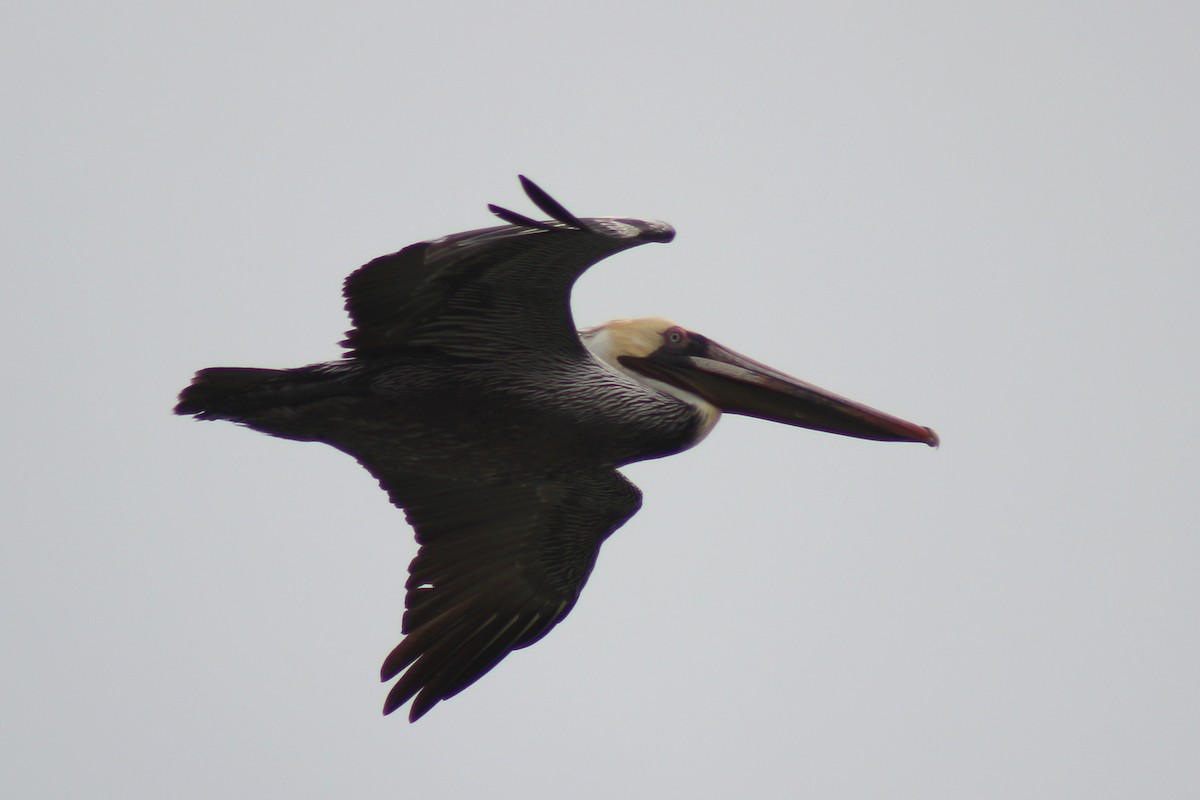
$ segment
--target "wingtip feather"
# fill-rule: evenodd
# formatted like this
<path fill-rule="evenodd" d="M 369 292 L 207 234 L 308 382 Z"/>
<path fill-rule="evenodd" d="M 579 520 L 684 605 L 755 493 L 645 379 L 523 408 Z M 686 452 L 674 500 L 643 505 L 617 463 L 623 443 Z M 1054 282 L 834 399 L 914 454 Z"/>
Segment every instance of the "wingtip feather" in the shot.
<path fill-rule="evenodd" d="M 503 221 L 513 225 L 541 230 L 554 230 L 553 226 L 546 224 L 505 208 L 492 204 L 488 204 L 488 210 Z"/>
<path fill-rule="evenodd" d="M 518 175 L 519 179 L 524 190 L 532 202 L 540 209 L 554 219 L 569 226 L 582 230 L 589 230 L 588 226 L 540 187 L 535 182 L 523 175 Z"/>

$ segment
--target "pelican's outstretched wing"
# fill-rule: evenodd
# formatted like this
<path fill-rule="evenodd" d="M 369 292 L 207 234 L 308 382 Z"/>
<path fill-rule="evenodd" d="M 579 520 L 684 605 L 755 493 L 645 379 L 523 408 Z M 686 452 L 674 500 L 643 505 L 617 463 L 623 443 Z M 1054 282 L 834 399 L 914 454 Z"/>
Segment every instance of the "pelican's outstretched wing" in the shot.
<path fill-rule="evenodd" d="M 416 244 L 369 262 L 348 277 L 343 290 L 354 327 L 343 342 L 353 356 L 374 356 L 432 350 L 455 357 L 496 359 L 536 351 L 546 354 L 582 352 L 570 310 L 569 297 L 574 282 L 589 267 L 611 254 L 649 242 L 670 242 L 675 231 L 664 221 L 576 217 L 523 175 L 520 179 L 528 196 L 552 220 L 538 221 L 493 205 L 488 208 L 509 225 L 460 233 Z"/>
<path fill-rule="evenodd" d="M 640 508 L 641 492 L 616 471 L 568 474 L 552 480 L 470 483 L 373 471 L 413 526 L 421 548 L 410 566 L 402 640 L 386 659 L 380 672 L 384 682 L 401 675 L 387 697 L 383 713 L 390 713 L 414 698 L 409 717 L 414 722 L 440 701 L 453 696 L 484 675 L 513 650 L 533 644 L 564 618 L 574 605 L 592 569 L 601 543 Z"/>

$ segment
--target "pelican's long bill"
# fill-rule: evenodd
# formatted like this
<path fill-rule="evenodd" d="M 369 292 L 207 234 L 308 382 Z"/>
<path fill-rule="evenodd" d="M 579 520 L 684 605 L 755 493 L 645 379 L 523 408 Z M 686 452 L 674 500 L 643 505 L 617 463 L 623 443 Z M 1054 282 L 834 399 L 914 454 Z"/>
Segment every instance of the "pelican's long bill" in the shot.
<path fill-rule="evenodd" d="M 939 444 L 938 436 L 932 429 L 909 422 L 848 399 L 780 372 L 730 350 L 695 333 L 687 332 L 687 341 L 678 347 L 668 342 L 647 357 L 621 356 L 619 361 L 628 368 L 697 395 L 724 412 L 749 416 L 799 427 L 870 440 L 919 442 L 935 447 Z"/>

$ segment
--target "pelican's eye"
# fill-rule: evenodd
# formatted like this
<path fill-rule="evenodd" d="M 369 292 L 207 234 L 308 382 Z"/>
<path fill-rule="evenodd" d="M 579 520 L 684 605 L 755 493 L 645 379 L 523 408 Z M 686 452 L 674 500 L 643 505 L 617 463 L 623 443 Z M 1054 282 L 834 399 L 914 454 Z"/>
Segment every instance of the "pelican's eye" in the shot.
<path fill-rule="evenodd" d="M 663 334 L 665 344 L 673 348 L 677 348 L 681 349 L 687 345 L 689 336 L 687 331 L 679 327 L 672 327 Z"/>

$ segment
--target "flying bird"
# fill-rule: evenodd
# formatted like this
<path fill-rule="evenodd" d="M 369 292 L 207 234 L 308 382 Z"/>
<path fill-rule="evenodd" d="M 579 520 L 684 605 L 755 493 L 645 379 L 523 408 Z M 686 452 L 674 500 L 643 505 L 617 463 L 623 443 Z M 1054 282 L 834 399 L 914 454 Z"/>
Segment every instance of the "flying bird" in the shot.
<path fill-rule="evenodd" d="M 346 278 L 343 294 L 352 324 L 341 360 L 290 369 L 219 367 L 200 370 L 180 396 L 174 413 L 206 420 L 227 420 L 281 438 L 326 443 L 356 458 L 404 512 L 420 546 L 409 568 L 401 641 L 383 662 L 381 680 L 397 678 L 382 709 L 387 715 L 410 701 L 411 722 L 472 684 L 513 651 L 536 643 L 571 611 L 595 563 L 601 543 L 640 509 L 641 492 L 617 470 L 625 464 L 679 453 L 701 442 L 725 412 L 872 440 L 939 443 L 933 430 L 896 418 L 781 373 L 662 318 L 619 320 L 577 332 L 569 305 L 572 286 L 585 270 L 608 256 L 642 244 L 671 242 L 676 232 L 657 220 L 577 217 L 522 175 L 527 196 L 550 220 L 537 220 L 492 204 L 488 208 L 506 224 L 417 243 L 369 262 Z"/>

